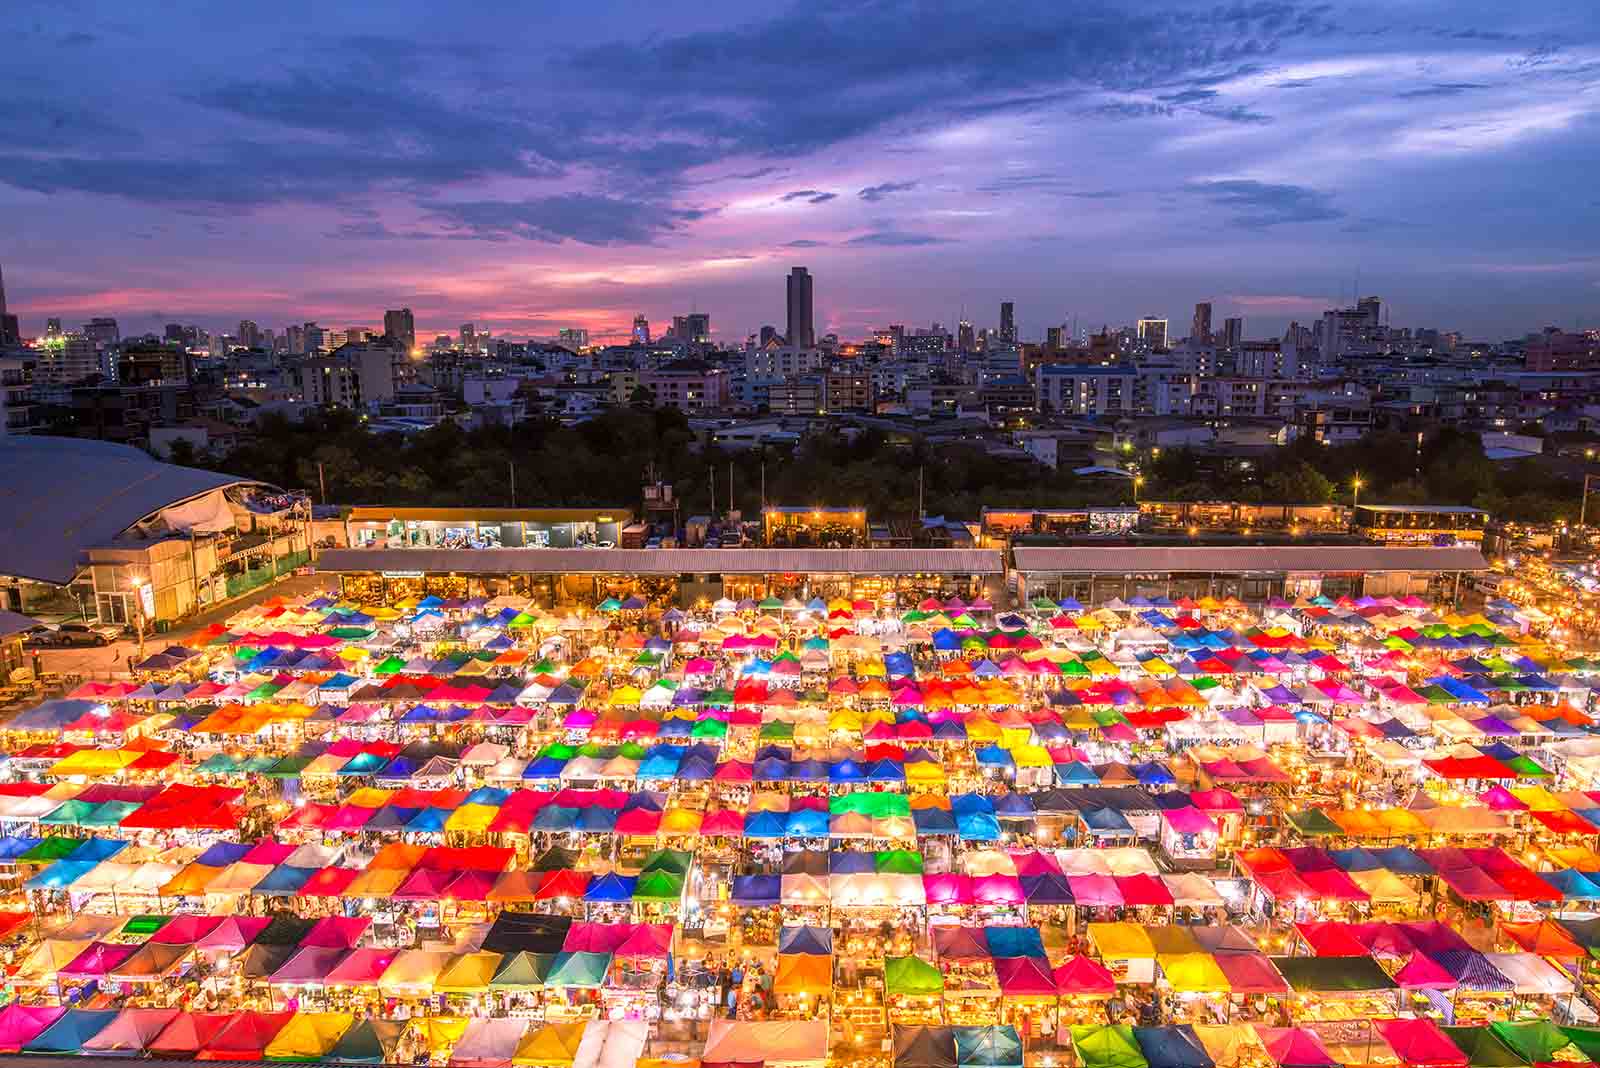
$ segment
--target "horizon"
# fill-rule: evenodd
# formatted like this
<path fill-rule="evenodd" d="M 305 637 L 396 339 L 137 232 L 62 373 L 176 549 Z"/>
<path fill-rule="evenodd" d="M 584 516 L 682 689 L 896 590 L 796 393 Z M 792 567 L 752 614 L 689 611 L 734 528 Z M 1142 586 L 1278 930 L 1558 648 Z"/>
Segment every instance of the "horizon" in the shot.
<path fill-rule="evenodd" d="M 1430 327 L 1492 342 L 1592 322 L 1600 283 L 1600 208 L 1582 165 L 1600 150 L 1593 89 L 1600 84 L 1600 28 L 1587 5 L 1551 0 L 1509 10 L 1483 2 L 1330 7 L 1286 0 L 1233 8 L 1190 3 L 992 9 L 961 2 L 729 6 L 669 2 L 541 11 L 536 19 L 458 10 L 442 26 L 424 3 L 333 10 L 294 3 L 286 16 L 196 8 L 125 23 L 121 7 L 97 0 L 70 12 L 23 2 L 0 15 L 13 47 L 15 106 L 0 115 L 0 212 L 14 223 L 4 255 L 11 308 L 35 335 L 50 316 L 71 328 L 100 315 L 139 335 L 174 320 L 228 333 L 244 318 L 278 331 L 290 323 L 378 327 L 385 308 L 414 308 L 420 342 L 470 323 L 497 336 L 549 338 L 573 326 L 600 342 L 624 339 L 639 312 L 658 335 L 674 314 L 708 310 L 717 342 L 735 346 L 766 323 L 784 329 L 784 274 L 801 263 L 815 276 L 817 331 L 855 339 L 891 323 L 994 326 L 1001 300 L 1015 301 L 1022 338 L 1074 320 L 1082 331 L 1154 316 L 1180 327 L 1200 300 L 1259 339 L 1375 293 L 1395 326 Z M 125 64 L 113 86 L 91 76 L 131 50 L 176 49 L 186 62 Z"/>

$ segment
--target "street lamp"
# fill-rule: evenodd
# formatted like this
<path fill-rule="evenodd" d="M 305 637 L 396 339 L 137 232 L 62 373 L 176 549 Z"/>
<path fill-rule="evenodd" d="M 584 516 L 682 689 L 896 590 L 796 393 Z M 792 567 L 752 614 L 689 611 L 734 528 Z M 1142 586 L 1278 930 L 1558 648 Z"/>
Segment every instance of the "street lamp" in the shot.
<path fill-rule="evenodd" d="M 1143 476 L 1137 475 L 1132 479 L 1134 502 L 1137 506 L 1139 499 L 1139 489 L 1144 480 Z"/>
<path fill-rule="evenodd" d="M 148 581 L 141 577 L 135 577 L 132 582 L 135 592 L 135 623 L 138 646 L 137 651 L 138 659 L 141 663 L 145 658 L 145 614 L 143 604 L 144 591 Z"/>

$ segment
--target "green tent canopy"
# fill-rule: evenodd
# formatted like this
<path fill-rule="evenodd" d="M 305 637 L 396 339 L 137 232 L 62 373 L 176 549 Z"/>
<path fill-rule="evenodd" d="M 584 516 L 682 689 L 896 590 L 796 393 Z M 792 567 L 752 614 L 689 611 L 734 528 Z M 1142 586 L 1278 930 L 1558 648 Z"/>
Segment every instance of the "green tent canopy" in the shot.
<path fill-rule="evenodd" d="M 543 986 L 555 960 L 556 953 L 534 953 L 527 950 L 504 955 L 490 983 L 490 987 L 531 989 Z"/>
<path fill-rule="evenodd" d="M 598 988 L 603 984 L 611 962 L 612 954 L 595 952 L 563 952 L 556 954 L 546 980 L 545 986 L 571 988 Z"/>
<path fill-rule="evenodd" d="M 890 995 L 925 996 L 941 994 L 944 988 L 943 975 L 937 967 L 916 956 L 901 957 L 886 957 L 884 965 L 885 990 Z"/>
<path fill-rule="evenodd" d="M 1573 1039 L 1560 1028 L 1545 1019 L 1521 1023 L 1494 1021 L 1488 1026 L 1495 1036 L 1522 1057 L 1529 1061 L 1543 1063 L 1557 1060 L 1556 1053 L 1573 1044 Z"/>
<path fill-rule="evenodd" d="M 924 871 L 923 857 L 920 853 L 910 850 L 898 849 L 878 852 L 874 857 L 875 872 L 881 874 L 890 873 L 897 874 L 922 875 Z"/>
<path fill-rule="evenodd" d="M 1299 833 L 1305 836 L 1341 836 L 1346 832 L 1320 809 L 1309 809 L 1299 812 L 1287 812 L 1286 817 Z"/>
<path fill-rule="evenodd" d="M 670 871 L 656 870 L 641 875 L 634 889 L 634 900 L 647 901 L 677 901 L 682 898 L 685 881 L 684 875 Z"/>
<path fill-rule="evenodd" d="M 1127 1025 L 1073 1025 L 1071 1031 L 1074 1048 L 1084 1068 L 1150 1068 L 1135 1038 L 1131 1027 Z"/>
<path fill-rule="evenodd" d="M 367 1018 L 358 1021 L 346 1032 L 324 1058 L 327 1062 L 347 1064 L 383 1064 L 391 1059 L 409 1021 Z"/>
<path fill-rule="evenodd" d="M 1530 1063 L 1496 1037 L 1490 1028 L 1482 1026 L 1441 1026 L 1442 1030 L 1467 1058 L 1470 1068 L 1522 1068 Z"/>

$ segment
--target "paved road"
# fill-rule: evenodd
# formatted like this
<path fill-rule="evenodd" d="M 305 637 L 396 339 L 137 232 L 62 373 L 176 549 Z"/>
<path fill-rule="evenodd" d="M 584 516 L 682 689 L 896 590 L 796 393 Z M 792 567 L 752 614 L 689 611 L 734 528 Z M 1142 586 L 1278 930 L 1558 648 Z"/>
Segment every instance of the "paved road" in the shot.
<path fill-rule="evenodd" d="M 222 622 L 246 607 L 276 596 L 298 598 L 332 587 L 336 580 L 323 576 L 290 576 L 252 591 L 245 596 L 183 621 L 172 631 L 166 634 L 146 633 L 146 655 L 158 651 L 167 644 L 182 643 L 184 638 L 213 623 Z M 76 674 L 88 678 L 122 677 L 128 674 L 128 659 L 138 655 L 138 642 L 131 637 L 103 647 L 84 647 L 55 650 L 39 650 L 43 671 L 61 674 Z"/>

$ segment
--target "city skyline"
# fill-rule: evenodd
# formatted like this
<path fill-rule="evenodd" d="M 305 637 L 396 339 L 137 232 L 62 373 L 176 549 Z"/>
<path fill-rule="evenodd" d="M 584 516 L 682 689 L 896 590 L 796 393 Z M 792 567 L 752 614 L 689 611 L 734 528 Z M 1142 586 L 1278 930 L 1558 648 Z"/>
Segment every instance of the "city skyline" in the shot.
<path fill-rule="evenodd" d="M 385 308 L 414 308 L 419 342 L 469 321 L 499 336 L 554 336 L 564 327 L 586 328 L 595 340 L 626 340 L 636 313 L 661 324 L 692 309 L 708 312 L 724 344 L 787 320 L 780 275 L 803 262 L 815 280 L 815 333 L 857 337 L 891 322 L 995 325 L 1000 301 L 1015 301 L 1021 338 L 1075 318 L 1083 329 L 1159 316 L 1184 324 L 1199 301 L 1259 338 L 1379 292 L 1397 325 L 1431 326 L 1492 340 L 1596 319 L 1600 203 L 1583 183 L 1598 141 L 1590 89 L 1600 81 L 1600 31 L 1584 5 L 1553 0 L 1508 11 L 1480 2 L 1344 8 L 1280 2 L 1230 9 L 1188 4 L 1115 8 L 872 4 L 711 8 L 672 3 L 545 11 L 535 20 L 458 11 L 444 27 L 422 5 L 223 16 L 205 8 L 129 24 L 107 3 L 67 11 L 25 2 L 0 13 L 15 65 L 18 105 L 0 115 L 0 211 L 8 220 L 9 305 L 31 335 L 51 316 L 73 325 L 108 314 L 136 333 L 174 322 L 380 326 Z M 182 49 L 184 64 L 129 64 L 114 87 L 88 75 L 121 55 L 156 46 Z M 779 45 L 805 62 L 758 74 Z"/>

